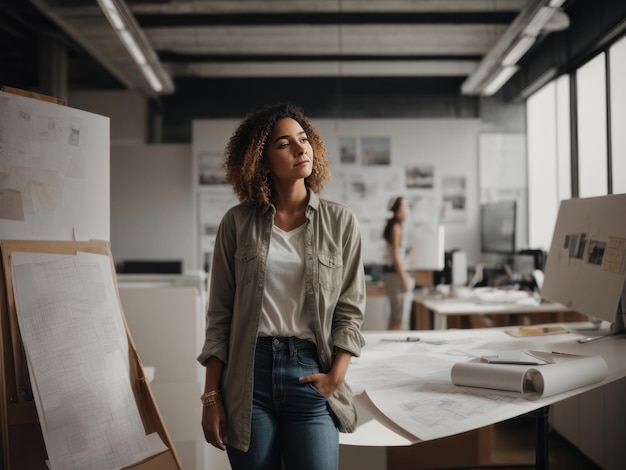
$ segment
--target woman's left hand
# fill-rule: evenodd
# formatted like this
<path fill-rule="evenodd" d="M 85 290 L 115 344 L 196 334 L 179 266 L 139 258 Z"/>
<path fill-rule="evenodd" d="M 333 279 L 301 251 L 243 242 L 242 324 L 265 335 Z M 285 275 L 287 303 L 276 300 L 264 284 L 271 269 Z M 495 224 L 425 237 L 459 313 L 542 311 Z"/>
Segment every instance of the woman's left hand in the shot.
<path fill-rule="evenodd" d="M 337 349 L 332 367 L 329 373 L 317 373 L 306 376 L 299 379 L 299 383 L 312 383 L 323 396 L 329 399 L 342 383 L 343 383 L 352 354 L 342 349 Z"/>
<path fill-rule="evenodd" d="M 299 378 L 299 383 L 312 383 L 316 388 L 319 392 L 327 398 L 330 398 L 337 388 L 338 388 L 339 384 L 336 384 L 329 374 L 320 373 L 316 373 L 303 377 Z"/>

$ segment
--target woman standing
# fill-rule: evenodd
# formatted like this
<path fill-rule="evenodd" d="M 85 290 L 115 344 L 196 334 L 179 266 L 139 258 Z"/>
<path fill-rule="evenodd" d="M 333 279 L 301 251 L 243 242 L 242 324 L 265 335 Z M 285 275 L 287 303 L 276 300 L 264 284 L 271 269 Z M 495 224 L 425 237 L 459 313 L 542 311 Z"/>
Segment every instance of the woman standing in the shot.
<path fill-rule="evenodd" d="M 383 271 L 383 281 L 390 304 L 389 330 L 408 329 L 408 318 L 412 300 L 411 296 L 415 283 L 414 279 L 407 270 L 407 259 L 410 252 L 406 244 L 402 226 L 407 216 L 409 207 L 407 198 L 397 197 L 391 200 L 388 209 L 394 214 L 387 221 L 383 234 L 384 238 L 387 242 L 386 261 Z"/>
<path fill-rule="evenodd" d="M 356 218 L 347 207 L 322 199 L 318 195 L 329 175 L 327 155 L 323 141 L 302 111 L 294 104 L 267 107 L 247 116 L 232 136 L 226 149 L 225 167 L 228 179 L 241 203 L 226 212 L 218 230 L 212 265 L 205 343 L 198 359 L 206 368 L 205 392 L 201 398 L 203 406 L 202 425 L 207 442 L 227 452 L 234 470 L 280 469 L 283 461 L 286 469 L 328 470 L 338 468 L 339 432 L 351 432 L 355 428 L 356 416 L 351 393 L 344 380 L 351 356 L 359 356 L 364 341 L 360 331 L 365 305 L 365 284 L 361 253 L 360 233 Z"/>

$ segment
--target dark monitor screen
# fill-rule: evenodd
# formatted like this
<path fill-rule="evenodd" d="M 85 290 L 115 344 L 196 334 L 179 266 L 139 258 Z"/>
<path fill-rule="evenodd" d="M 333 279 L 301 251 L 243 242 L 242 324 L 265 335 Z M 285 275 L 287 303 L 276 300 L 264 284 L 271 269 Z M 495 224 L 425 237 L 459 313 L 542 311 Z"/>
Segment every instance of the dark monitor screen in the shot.
<path fill-rule="evenodd" d="M 511 254 L 516 252 L 516 201 L 500 201 L 498 202 L 486 203 L 481 205 L 481 249 L 483 253 L 494 253 Z"/>

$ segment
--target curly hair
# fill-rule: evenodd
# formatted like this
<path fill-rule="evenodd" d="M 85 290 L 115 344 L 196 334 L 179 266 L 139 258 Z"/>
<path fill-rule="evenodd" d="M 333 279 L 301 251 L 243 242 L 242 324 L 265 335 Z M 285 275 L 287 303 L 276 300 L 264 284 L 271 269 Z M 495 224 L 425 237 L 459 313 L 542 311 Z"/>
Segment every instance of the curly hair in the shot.
<path fill-rule="evenodd" d="M 277 121 L 286 118 L 291 118 L 298 122 L 305 132 L 313 150 L 313 167 L 312 172 L 305 180 L 305 185 L 316 193 L 320 192 L 326 182 L 330 178 L 327 150 L 321 137 L 299 106 L 292 103 L 281 103 L 267 106 L 246 116 L 231 137 L 225 151 L 225 160 L 223 166 L 226 172 L 227 180 L 232 186 L 239 200 L 243 203 L 261 206 L 271 201 L 271 178 L 267 178 L 268 157 L 265 144 Z"/>

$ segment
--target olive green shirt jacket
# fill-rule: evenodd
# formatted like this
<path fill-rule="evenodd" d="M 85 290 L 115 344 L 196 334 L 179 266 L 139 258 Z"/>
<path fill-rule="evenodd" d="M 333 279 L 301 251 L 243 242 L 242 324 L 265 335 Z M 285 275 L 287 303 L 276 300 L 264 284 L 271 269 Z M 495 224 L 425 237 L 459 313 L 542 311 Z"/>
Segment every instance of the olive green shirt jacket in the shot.
<path fill-rule="evenodd" d="M 251 205 L 239 204 L 228 211 L 222 219 L 217 234 L 211 271 L 205 342 L 198 360 L 203 366 L 212 355 L 226 363 L 221 383 L 221 392 L 227 416 L 229 445 L 246 452 L 250 441 L 255 349 L 261 313 L 267 261 L 275 207 L 269 204 L 261 208 Z M 346 206 L 319 198 L 317 194 L 309 189 L 309 202 L 306 210 L 305 267 L 306 296 L 303 314 L 307 316 L 315 338 L 322 373 L 331 369 L 337 347 L 358 357 L 365 342 L 360 330 L 364 315 L 366 290 L 361 251 L 361 239 L 357 218 Z M 353 394 L 344 382 L 329 399 L 330 407 L 337 418 L 340 432 L 353 432 L 356 425 L 356 413 L 353 403 Z"/>

